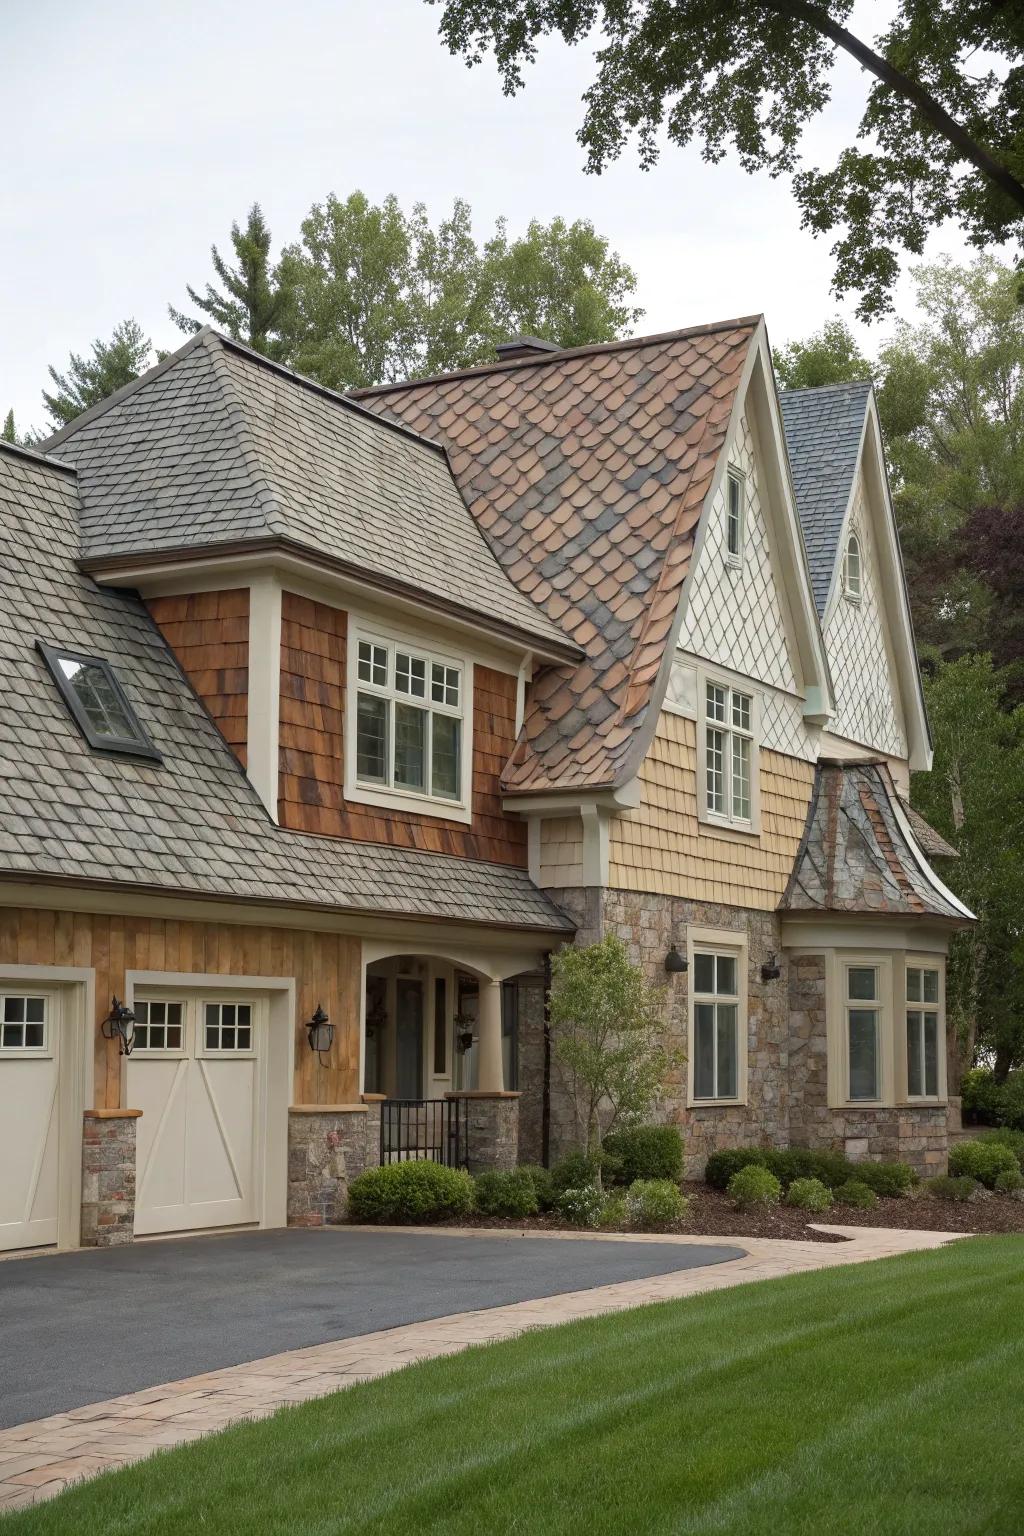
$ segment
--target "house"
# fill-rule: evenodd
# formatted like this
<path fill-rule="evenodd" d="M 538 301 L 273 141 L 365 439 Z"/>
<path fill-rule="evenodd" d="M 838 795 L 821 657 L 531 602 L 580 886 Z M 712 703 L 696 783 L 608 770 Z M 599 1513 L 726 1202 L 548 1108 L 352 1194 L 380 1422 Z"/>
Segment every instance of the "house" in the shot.
<path fill-rule="evenodd" d="M 568 352 L 524 337 L 479 369 L 340 397 L 209 330 L 33 451 L 0 444 L 3 711 L 0 725 L 0 1247 L 120 1243 L 134 1234 L 331 1219 L 353 1173 L 383 1157 L 456 1155 L 475 1168 L 556 1155 L 574 1139 L 573 1107 L 544 1035 L 545 971 L 553 949 L 615 929 L 653 975 L 668 976 L 670 1020 L 689 1062 L 658 1111 L 683 1126 L 693 1171 L 714 1146 L 790 1140 L 941 1165 L 948 1138 L 942 971 L 949 934 L 971 919 L 927 863 L 950 850 L 908 808 L 909 772 L 928 766 L 930 750 L 874 404 L 866 385 L 777 398 L 763 322 L 756 318 Z"/>

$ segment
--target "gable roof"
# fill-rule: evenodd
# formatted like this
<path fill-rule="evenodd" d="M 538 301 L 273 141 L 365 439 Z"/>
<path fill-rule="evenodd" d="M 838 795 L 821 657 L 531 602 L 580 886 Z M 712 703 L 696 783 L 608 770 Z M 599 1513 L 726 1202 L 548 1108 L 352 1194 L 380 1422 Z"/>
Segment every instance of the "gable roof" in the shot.
<path fill-rule="evenodd" d="M 437 919 L 564 933 L 573 925 L 532 883 L 524 870 L 391 847 L 291 832 L 274 826 L 215 725 L 198 700 L 139 598 L 99 586 L 78 568 L 78 497 L 74 470 L 0 442 L 0 879 L 65 882 L 314 909 Z M 88 749 L 35 647 L 39 639 L 109 661 L 162 760 L 160 765 Z"/>
<path fill-rule="evenodd" d="M 178 555 L 280 543 L 320 555 L 364 580 L 430 597 L 436 607 L 473 614 L 477 622 L 511 631 L 522 641 L 563 656 L 577 654 L 564 635 L 507 577 L 462 502 L 443 450 L 207 328 L 164 362 L 51 437 L 44 446 L 78 468 L 83 559 L 94 570 L 129 556 Z"/>
<path fill-rule="evenodd" d="M 535 679 L 522 735 L 505 773 L 510 791 L 587 790 L 621 785 L 634 775 L 646 744 L 641 730 L 659 704 L 657 685 L 669 650 L 700 516 L 722 454 L 737 394 L 761 320 L 751 317 L 661 335 L 523 357 L 433 378 L 356 392 L 366 406 L 446 445 L 461 492 L 500 563 L 518 587 L 585 652 L 581 664 L 553 666 Z"/>
<path fill-rule="evenodd" d="M 858 465 L 872 385 L 866 380 L 779 394 L 798 510 L 802 527 L 818 617 L 823 617 L 833 576 L 837 548 Z"/>
<path fill-rule="evenodd" d="M 947 920 L 962 924 L 973 921 L 972 913 L 949 892 L 929 865 L 912 824 L 900 802 L 887 766 L 880 762 L 837 763 L 824 761 L 818 765 L 802 844 L 779 909 L 790 913 L 838 913 L 883 916 L 896 915 Z"/>

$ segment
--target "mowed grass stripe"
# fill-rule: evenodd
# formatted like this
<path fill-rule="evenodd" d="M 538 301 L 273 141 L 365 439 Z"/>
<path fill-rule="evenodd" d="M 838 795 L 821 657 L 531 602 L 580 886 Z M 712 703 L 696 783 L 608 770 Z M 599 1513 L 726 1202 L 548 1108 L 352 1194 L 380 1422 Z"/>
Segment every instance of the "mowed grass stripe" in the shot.
<path fill-rule="evenodd" d="M 1024 1238 L 971 1239 L 943 1250 L 751 1285 L 534 1333 L 422 1365 L 159 1456 L 0 1522 L 2 1536 L 36 1533 L 258 1533 L 263 1536 L 366 1532 L 617 1536 L 622 1532 L 794 1536 L 942 1536 L 946 1532 L 1018 1533 L 1024 1526 L 1024 1466 L 1019 1425 L 1024 1339 Z"/>

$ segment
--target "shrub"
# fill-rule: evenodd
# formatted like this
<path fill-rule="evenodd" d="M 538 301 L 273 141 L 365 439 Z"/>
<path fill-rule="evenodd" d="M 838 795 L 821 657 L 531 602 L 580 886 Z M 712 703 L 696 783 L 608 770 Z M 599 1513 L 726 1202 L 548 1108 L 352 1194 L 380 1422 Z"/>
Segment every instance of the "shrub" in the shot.
<path fill-rule="evenodd" d="M 824 1183 L 815 1178 L 797 1178 L 790 1184 L 786 1197 L 786 1204 L 813 1212 L 823 1212 L 830 1208 L 833 1203 L 833 1194 Z"/>
<path fill-rule="evenodd" d="M 876 1207 L 878 1198 L 873 1189 L 858 1179 L 852 1179 L 836 1188 L 835 1197 L 840 1204 L 863 1209 L 870 1209 Z"/>
<path fill-rule="evenodd" d="M 600 1221 L 601 1228 L 611 1230 L 623 1230 L 627 1225 L 626 1195 L 620 1192 L 610 1195 L 606 1198 Z"/>
<path fill-rule="evenodd" d="M 624 1184 L 631 1185 L 639 1180 L 664 1180 L 677 1181 L 681 1178 L 683 1165 L 682 1137 L 676 1126 L 643 1125 L 611 1133 L 605 1139 L 602 1150 L 619 1164 L 618 1176 Z"/>
<path fill-rule="evenodd" d="M 993 1073 L 990 1069 L 977 1068 L 965 1074 L 962 1084 L 962 1111 L 965 1122 L 971 1124 L 984 1124 L 1024 1131 L 1024 1072 L 1011 1072 L 1002 1084 L 997 1082 Z"/>
<path fill-rule="evenodd" d="M 534 1180 L 526 1170 L 518 1168 L 511 1170 L 489 1170 L 477 1175 L 475 1182 L 475 1206 L 482 1214 L 503 1217 L 524 1217 L 535 1214 L 539 1208 Z"/>
<path fill-rule="evenodd" d="M 556 1192 L 550 1170 L 540 1165 L 520 1165 L 519 1172 L 528 1176 L 532 1181 L 539 1211 L 544 1212 L 549 1211 L 555 1203 Z"/>
<path fill-rule="evenodd" d="M 626 1214 L 631 1229 L 642 1231 L 663 1231 L 675 1226 L 682 1220 L 689 1206 L 689 1201 L 682 1194 L 677 1183 L 669 1179 L 639 1179 L 632 1183 L 626 1195 Z"/>
<path fill-rule="evenodd" d="M 564 1189 L 559 1195 L 555 1207 L 559 1216 L 573 1226 L 595 1228 L 600 1224 L 604 1209 L 605 1201 L 601 1192 L 592 1183 L 581 1187 Z"/>
<path fill-rule="evenodd" d="M 926 1185 L 927 1192 L 936 1198 L 957 1202 L 965 1202 L 975 1199 L 982 1187 L 971 1177 L 954 1177 L 946 1175 L 930 1179 Z"/>
<path fill-rule="evenodd" d="M 404 1224 L 436 1221 L 466 1215 L 474 1208 L 474 1182 L 468 1173 L 430 1161 L 409 1161 L 367 1169 L 350 1183 L 348 1193 L 348 1213 L 353 1220 L 362 1222 Z"/>
<path fill-rule="evenodd" d="M 997 1176 L 1002 1172 L 1019 1169 L 1015 1155 L 1010 1148 L 992 1140 L 969 1140 L 954 1144 L 949 1155 L 949 1173 L 951 1177 L 969 1177 L 989 1188 L 993 1187 Z"/>
<path fill-rule="evenodd" d="M 916 1173 L 910 1165 L 904 1162 L 877 1162 L 863 1161 L 850 1166 L 852 1175 L 858 1182 L 866 1184 L 880 1197 L 897 1198 L 906 1195 L 918 1181 Z"/>
<path fill-rule="evenodd" d="M 996 1193 L 1002 1194 L 1013 1195 L 1024 1189 L 1024 1177 L 1019 1169 L 1014 1170 L 1006 1169 L 997 1175 L 993 1187 Z"/>
<path fill-rule="evenodd" d="M 570 1188 L 576 1189 L 596 1185 L 599 1169 L 599 1163 L 580 1150 L 569 1154 L 549 1170 L 555 1197 Z"/>
<path fill-rule="evenodd" d="M 1024 1131 L 1017 1130 L 1010 1127 L 1000 1127 L 986 1130 L 982 1134 L 981 1140 L 996 1142 L 1008 1147 L 1014 1154 L 1022 1171 L 1024 1171 Z"/>
<path fill-rule="evenodd" d="M 740 1148 L 717 1151 L 710 1155 L 705 1166 L 704 1177 L 706 1183 L 713 1187 L 725 1190 L 736 1172 L 748 1166 L 765 1166 L 767 1156 L 763 1151 L 753 1148 Z"/>
<path fill-rule="evenodd" d="M 743 1209 L 760 1205 L 764 1206 L 777 1205 L 781 1198 L 781 1185 L 778 1179 L 767 1167 L 757 1164 L 749 1164 L 735 1171 L 728 1183 L 728 1193 L 738 1208 Z"/>
<path fill-rule="evenodd" d="M 847 1181 L 852 1175 L 852 1167 L 842 1154 L 803 1147 L 792 1147 L 766 1152 L 765 1164 L 779 1179 L 785 1190 L 794 1180 L 810 1178 L 816 1179 L 830 1188 Z"/>

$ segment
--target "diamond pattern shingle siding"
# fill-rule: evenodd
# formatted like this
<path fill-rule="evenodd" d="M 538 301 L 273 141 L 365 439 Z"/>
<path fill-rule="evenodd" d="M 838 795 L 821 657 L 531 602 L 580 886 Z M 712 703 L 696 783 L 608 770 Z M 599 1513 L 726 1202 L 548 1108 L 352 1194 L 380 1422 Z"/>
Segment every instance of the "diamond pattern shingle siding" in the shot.
<path fill-rule="evenodd" d="M 131 595 L 100 588 L 77 569 L 79 530 L 75 476 L 33 455 L 0 444 L 0 874 L 51 877 L 173 892 L 355 911 L 444 918 L 537 929 L 568 928 L 567 921 L 521 870 L 402 849 L 288 832 L 274 827 L 213 723 L 203 709 L 141 603 Z M 109 659 L 163 760 L 161 766 L 92 752 L 79 734 L 34 646 L 37 638 Z"/>
<path fill-rule="evenodd" d="M 359 569 L 564 647 L 567 637 L 504 574 L 462 501 L 442 452 L 407 433 L 385 428 L 375 416 L 207 330 L 120 397 L 73 423 L 45 445 L 79 471 L 83 554 L 86 559 L 210 546 L 251 539 L 286 539 Z"/>
<path fill-rule="evenodd" d="M 535 678 L 523 733 L 505 775 L 506 788 L 515 791 L 596 787 L 620 782 L 637 768 L 636 735 L 645 721 L 689 567 L 695 531 L 725 439 L 738 386 L 757 321 L 749 319 L 594 348 L 575 349 L 358 394 L 364 404 L 446 444 L 458 485 L 492 549 L 517 587 L 586 653 L 580 666 L 552 666 Z"/>
<path fill-rule="evenodd" d="M 869 380 L 782 393 L 780 399 L 796 497 L 819 618 L 824 615 L 843 519 L 850 499 L 871 388 Z"/>

